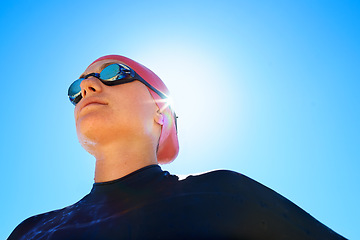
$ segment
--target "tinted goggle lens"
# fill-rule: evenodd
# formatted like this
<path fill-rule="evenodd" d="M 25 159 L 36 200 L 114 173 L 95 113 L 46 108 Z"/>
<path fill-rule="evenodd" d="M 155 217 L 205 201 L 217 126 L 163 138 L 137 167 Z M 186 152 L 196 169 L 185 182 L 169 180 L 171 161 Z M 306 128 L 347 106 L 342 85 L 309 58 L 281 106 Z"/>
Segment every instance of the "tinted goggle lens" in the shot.
<path fill-rule="evenodd" d="M 126 66 L 125 65 L 115 64 L 111 64 L 103 69 L 100 73 L 101 74 L 96 73 L 92 73 L 87 75 L 83 78 L 78 79 L 73 82 L 70 86 L 68 90 L 68 95 L 71 102 L 75 105 L 80 101 L 82 97 L 81 94 L 81 89 L 80 85 L 83 80 L 91 76 L 97 77 L 99 79 L 105 84 L 110 85 L 115 85 L 115 81 L 125 79 L 132 79 L 133 76 L 134 78 L 134 71 Z M 124 83 L 129 81 L 120 81 L 116 83 L 119 84 Z"/>
<path fill-rule="evenodd" d="M 121 65 L 115 64 L 111 64 L 103 69 L 100 73 L 100 79 L 110 81 L 118 80 L 120 76 L 120 78 L 124 78 L 125 76 L 124 77 L 125 73 L 121 74 L 122 72 L 120 66 Z"/>
<path fill-rule="evenodd" d="M 79 102 L 81 98 L 81 89 L 80 85 L 83 79 L 84 78 L 80 78 L 80 79 L 75 80 L 70 86 L 68 90 L 68 95 L 71 102 L 75 105 Z M 80 99 L 77 100 L 77 98 L 80 98 Z"/>

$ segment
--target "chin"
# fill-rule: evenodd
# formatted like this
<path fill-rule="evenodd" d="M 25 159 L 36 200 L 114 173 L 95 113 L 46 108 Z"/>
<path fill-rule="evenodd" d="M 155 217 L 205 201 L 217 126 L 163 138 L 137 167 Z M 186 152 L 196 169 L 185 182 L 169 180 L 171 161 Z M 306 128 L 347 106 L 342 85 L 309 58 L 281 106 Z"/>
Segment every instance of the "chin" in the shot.
<path fill-rule="evenodd" d="M 76 122 L 76 131 L 80 142 L 83 146 L 83 142 L 86 143 L 91 143 L 91 145 L 94 145 L 98 140 L 102 138 L 105 130 L 106 130 L 106 126 L 108 126 L 108 121 L 105 115 L 97 114 L 87 114 L 85 115 L 80 117 Z"/>

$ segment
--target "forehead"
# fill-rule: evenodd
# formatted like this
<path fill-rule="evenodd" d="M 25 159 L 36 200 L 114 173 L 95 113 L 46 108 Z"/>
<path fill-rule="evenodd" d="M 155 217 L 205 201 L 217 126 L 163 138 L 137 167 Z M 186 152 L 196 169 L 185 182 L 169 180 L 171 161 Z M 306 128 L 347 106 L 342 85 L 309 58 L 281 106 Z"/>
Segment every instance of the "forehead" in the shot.
<path fill-rule="evenodd" d="M 110 59 L 106 59 L 94 63 L 87 67 L 87 68 L 81 76 L 82 77 L 90 73 L 98 73 L 107 66 L 111 64 L 116 63 L 126 64 L 118 60 Z"/>

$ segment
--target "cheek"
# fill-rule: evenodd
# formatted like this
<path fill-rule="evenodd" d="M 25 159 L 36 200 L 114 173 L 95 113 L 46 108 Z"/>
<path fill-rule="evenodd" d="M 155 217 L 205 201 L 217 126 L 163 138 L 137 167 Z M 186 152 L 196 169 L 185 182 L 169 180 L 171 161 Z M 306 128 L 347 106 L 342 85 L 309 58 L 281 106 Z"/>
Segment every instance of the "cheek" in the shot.
<path fill-rule="evenodd" d="M 137 95 L 122 99 L 118 99 L 117 104 L 114 105 L 114 112 L 113 114 L 116 118 L 118 122 L 124 124 L 129 127 L 131 126 L 140 128 L 144 128 L 153 122 L 153 116 L 154 108 L 154 104 L 152 100 L 145 99 L 142 95 Z"/>
<path fill-rule="evenodd" d="M 114 96 L 114 111 L 118 120 L 118 122 L 123 124 L 134 131 L 138 130 L 140 134 L 143 133 L 149 134 L 153 131 L 154 123 L 154 117 L 157 110 L 157 107 L 149 91 L 142 83 L 138 82 L 134 82 L 118 90 L 119 95 Z"/>

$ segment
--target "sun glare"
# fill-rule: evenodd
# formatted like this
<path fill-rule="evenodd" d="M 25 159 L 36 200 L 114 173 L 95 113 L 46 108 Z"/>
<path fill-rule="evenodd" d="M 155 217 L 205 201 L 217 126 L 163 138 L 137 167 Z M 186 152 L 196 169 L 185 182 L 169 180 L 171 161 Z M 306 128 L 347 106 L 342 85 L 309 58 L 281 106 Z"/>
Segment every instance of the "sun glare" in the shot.
<path fill-rule="evenodd" d="M 171 95 L 169 99 L 164 100 L 169 107 L 169 104 L 179 117 L 179 131 L 181 135 L 194 141 L 201 139 L 214 137 L 221 130 L 208 131 L 218 125 L 222 116 L 218 113 L 229 106 L 225 93 L 227 92 L 226 88 L 225 79 L 221 79 L 222 84 L 219 83 L 219 74 L 226 62 L 218 62 L 213 59 L 220 59 L 214 52 L 206 49 L 202 46 L 190 46 L 179 43 L 178 48 L 174 50 L 173 46 L 160 45 L 152 47 L 156 52 L 141 53 L 144 64 L 157 74 L 164 82 L 170 91 Z"/>

